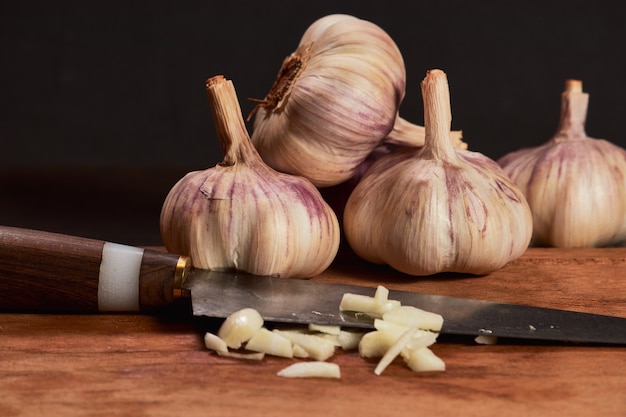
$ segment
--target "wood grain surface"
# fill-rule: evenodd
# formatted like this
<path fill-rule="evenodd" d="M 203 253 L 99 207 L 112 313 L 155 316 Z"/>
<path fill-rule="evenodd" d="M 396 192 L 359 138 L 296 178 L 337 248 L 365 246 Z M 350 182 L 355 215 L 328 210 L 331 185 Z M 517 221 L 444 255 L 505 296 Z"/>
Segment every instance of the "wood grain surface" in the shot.
<path fill-rule="evenodd" d="M 277 377 L 275 373 L 295 360 L 267 357 L 259 363 L 219 357 L 206 350 L 202 340 L 204 330 L 216 330 L 219 323 L 193 320 L 184 308 L 160 315 L 68 315 L 0 314 L 0 416 L 338 416 L 626 416 L 626 347 L 614 347 L 540 343 L 480 345 L 466 339 L 441 340 L 432 348 L 448 365 L 445 373 L 413 373 L 398 359 L 380 377 L 373 374 L 376 361 L 362 359 L 357 352 L 339 352 L 329 360 L 341 365 L 341 380 L 307 379 L 296 380 Z M 498 271 L 482 277 L 449 274 L 424 278 L 409 277 L 382 266 L 371 265 L 344 256 L 316 280 L 375 286 L 382 283 L 390 288 L 520 303 L 626 317 L 626 248 L 565 250 L 532 248 L 522 257 Z"/>

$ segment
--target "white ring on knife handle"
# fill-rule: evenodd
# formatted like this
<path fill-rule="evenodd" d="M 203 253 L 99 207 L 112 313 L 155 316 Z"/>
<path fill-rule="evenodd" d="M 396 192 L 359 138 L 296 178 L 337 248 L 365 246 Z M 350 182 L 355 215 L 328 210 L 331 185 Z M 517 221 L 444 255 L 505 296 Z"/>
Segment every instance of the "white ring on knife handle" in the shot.
<path fill-rule="evenodd" d="M 98 307 L 99 311 L 139 311 L 139 279 L 140 271 L 144 250 L 140 248 L 108 242 L 105 241 L 102 252 L 102 258 L 99 275 L 98 290 Z"/>

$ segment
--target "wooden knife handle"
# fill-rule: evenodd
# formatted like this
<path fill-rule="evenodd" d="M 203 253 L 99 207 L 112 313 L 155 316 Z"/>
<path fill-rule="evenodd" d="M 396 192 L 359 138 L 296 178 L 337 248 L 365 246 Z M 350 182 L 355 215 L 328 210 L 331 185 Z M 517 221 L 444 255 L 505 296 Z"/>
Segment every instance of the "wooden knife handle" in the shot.
<path fill-rule="evenodd" d="M 64 312 L 143 311 L 156 309 L 169 304 L 183 295 L 181 285 L 191 267 L 189 258 L 160 251 L 145 249 L 86 238 L 20 228 L 0 226 L 0 310 Z"/>

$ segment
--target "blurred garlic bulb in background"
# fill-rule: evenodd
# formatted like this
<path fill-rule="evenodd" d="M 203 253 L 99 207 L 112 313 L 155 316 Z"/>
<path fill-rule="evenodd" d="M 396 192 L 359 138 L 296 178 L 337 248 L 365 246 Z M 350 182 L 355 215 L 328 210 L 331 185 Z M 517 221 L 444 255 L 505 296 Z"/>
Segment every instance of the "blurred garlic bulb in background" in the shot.
<path fill-rule="evenodd" d="M 251 138 L 260 155 L 268 165 L 279 171 L 304 176 L 319 187 L 335 185 L 349 179 L 361 163 L 383 141 L 410 146 L 423 146 L 425 129 L 398 117 L 399 106 L 404 97 L 406 77 L 403 58 L 397 46 L 388 34 L 375 24 L 349 15 L 333 14 L 318 19 L 305 32 L 296 51 L 286 58 L 272 87 L 265 99 L 255 100 L 258 104 L 249 117 L 254 114 L 254 127 Z M 464 147 L 460 132 L 453 132 L 459 147 Z"/>
<path fill-rule="evenodd" d="M 518 150 L 501 157 L 498 162 L 514 182 L 522 189 L 532 210 L 534 227 L 532 245 L 561 247 L 566 248 L 608 246 L 616 244 L 626 239 L 626 151 L 606 140 L 587 137 L 585 129 L 589 95 L 582 92 L 582 82 L 578 80 L 567 80 L 561 100 L 561 115 L 556 134 L 541 146 Z"/>
<path fill-rule="evenodd" d="M 451 122 L 450 102 L 447 78 L 442 70 L 430 70 L 422 82 L 422 90 L 425 112 L 426 144 L 420 149 L 399 149 L 382 156 L 369 168 L 350 196 L 345 207 L 343 222 L 346 239 L 356 254 L 370 262 L 385 263 L 402 272 L 412 275 L 429 275 L 441 272 L 458 272 L 474 274 L 487 274 L 524 254 L 530 240 L 532 229 L 531 213 L 522 193 L 509 179 L 496 162 L 479 153 L 456 149 L 448 136 Z"/>
<path fill-rule="evenodd" d="M 167 196 L 162 209 L 160 223 L 163 242 L 169 252 L 190 256 L 194 265 L 199 268 L 215 270 L 235 270 L 260 275 L 275 275 L 283 277 L 308 278 L 325 270 L 335 258 L 338 250 L 340 235 L 338 220 L 315 186 L 304 178 L 277 172 L 264 164 L 250 141 L 233 84 L 220 75 L 207 80 L 207 92 L 212 106 L 214 122 L 224 154 L 224 161 L 209 170 L 190 172 L 176 183 Z"/>

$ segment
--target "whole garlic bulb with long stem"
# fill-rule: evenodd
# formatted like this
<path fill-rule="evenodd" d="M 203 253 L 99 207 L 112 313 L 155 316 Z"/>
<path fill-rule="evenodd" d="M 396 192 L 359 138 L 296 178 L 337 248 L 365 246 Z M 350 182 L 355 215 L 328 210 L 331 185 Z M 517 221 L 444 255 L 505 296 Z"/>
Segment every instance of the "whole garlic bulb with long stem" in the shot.
<path fill-rule="evenodd" d="M 356 254 L 371 262 L 388 264 L 395 269 L 410 275 L 422 276 L 445 272 L 459 272 L 479 275 L 491 272 L 522 255 L 528 246 L 532 230 L 532 221 L 529 207 L 520 191 L 493 160 L 479 153 L 454 148 L 448 136 L 451 119 L 447 77 L 442 70 L 430 70 L 422 82 L 422 90 L 425 112 L 426 143 L 422 149 L 400 149 L 382 157 L 371 166 L 350 196 L 345 208 L 343 222 L 346 239 Z"/>
<path fill-rule="evenodd" d="M 224 160 L 213 168 L 189 173 L 176 183 L 167 196 L 162 208 L 160 223 L 163 242 L 167 251 L 190 256 L 196 267 L 214 270 L 237 270 L 259 275 L 272 275 L 285 277 L 308 278 L 321 272 L 329 266 L 338 251 L 340 232 L 336 215 L 323 199 L 315 186 L 304 178 L 276 172 L 264 163 L 254 148 L 247 133 L 233 84 L 220 75 L 207 80 L 207 90 L 219 139 L 224 153 Z"/>
<path fill-rule="evenodd" d="M 514 182 L 522 189 L 532 210 L 534 226 L 532 246 L 574 247 L 610 246 L 626 240 L 626 150 L 604 139 L 595 139 L 587 136 L 585 129 L 589 95 L 583 92 L 581 80 L 566 80 L 565 89 L 561 97 L 561 114 L 556 134 L 541 146 L 517 150 L 503 156 L 497 161 Z"/>
<path fill-rule="evenodd" d="M 398 111 L 405 94 L 406 75 L 403 58 L 396 44 L 386 32 L 374 23 L 344 14 L 332 14 L 316 20 L 305 32 L 296 51 L 286 58 L 272 87 L 265 99 L 257 100 L 258 104 L 249 117 L 255 114 L 252 141 L 266 163 L 279 171 L 304 176 L 320 187 L 335 185 L 349 179 L 354 171 L 367 155 L 383 141 L 409 146 L 422 146 L 424 142 L 424 128 L 399 118 Z M 460 139 L 460 132 L 452 133 L 461 147 L 466 145 Z"/>

